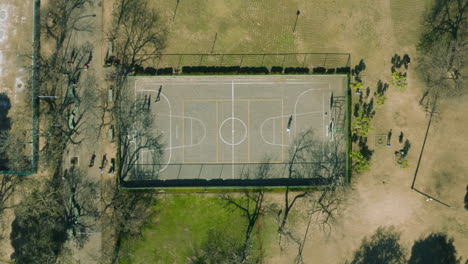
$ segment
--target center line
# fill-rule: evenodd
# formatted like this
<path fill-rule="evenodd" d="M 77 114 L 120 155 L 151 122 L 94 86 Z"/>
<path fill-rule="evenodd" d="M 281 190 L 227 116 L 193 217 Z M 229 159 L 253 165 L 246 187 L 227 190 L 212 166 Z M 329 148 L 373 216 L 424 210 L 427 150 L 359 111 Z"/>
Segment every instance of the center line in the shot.
<path fill-rule="evenodd" d="M 232 95 L 232 177 L 234 180 L 234 80 L 232 80 L 232 87 L 231 91 Z"/>

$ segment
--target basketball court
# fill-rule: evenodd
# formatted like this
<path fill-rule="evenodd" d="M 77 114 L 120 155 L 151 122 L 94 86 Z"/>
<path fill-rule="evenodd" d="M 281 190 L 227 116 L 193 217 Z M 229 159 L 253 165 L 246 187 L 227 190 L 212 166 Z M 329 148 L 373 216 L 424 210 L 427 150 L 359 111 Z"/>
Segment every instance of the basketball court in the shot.
<path fill-rule="evenodd" d="M 298 134 L 310 129 L 319 140 L 332 141 L 343 134 L 346 106 L 345 93 L 348 77 L 339 75 L 321 76 L 308 75 L 291 76 L 207 76 L 133 77 L 130 81 L 130 85 L 134 90 L 134 95 L 137 100 L 148 104 L 149 112 L 154 118 L 154 132 L 161 135 L 164 146 L 164 154 L 158 166 L 158 180 L 191 179 L 243 179 L 247 170 L 263 163 L 277 164 L 277 178 L 283 177 L 281 171 L 289 159 L 289 152 Z M 141 152 L 137 167 L 155 165 L 150 157 L 151 153 Z"/>

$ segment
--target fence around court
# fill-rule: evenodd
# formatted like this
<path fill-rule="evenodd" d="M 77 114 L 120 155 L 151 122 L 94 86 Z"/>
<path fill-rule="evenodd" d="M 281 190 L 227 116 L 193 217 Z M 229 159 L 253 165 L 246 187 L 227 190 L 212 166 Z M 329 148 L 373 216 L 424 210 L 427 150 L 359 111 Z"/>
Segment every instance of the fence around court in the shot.
<path fill-rule="evenodd" d="M 320 67 L 329 68 L 350 67 L 351 63 L 351 57 L 349 53 L 261 53 L 259 54 L 164 54 L 154 55 L 150 61 L 148 66 L 154 67 L 158 69 L 163 68 L 171 68 L 179 70 L 184 66 L 229 66 L 252 67 L 264 66 L 269 68 L 274 66 L 289 67 L 304 67 L 311 68 Z"/>
<path fill-rule="evenodd" d="M 313 178 L 288 178 L 288 171 L 289 163 L 270 163 L 270 173 L 278 176 L 271 178 L 257 178 L 255 177 L 260 165 L 255 163 L 237 164 L 226 163 L 222 164 L 181 164 L 168 164 L 165 168 L 165 174 L 169 174 L 173 177 L 165 178 L 160 178 L 156 175 L 150 176 L 144 173 L 144 167 L 154 165 L 148 164 L 137 165 L 137 170 L 132 177 L 120 181 L 121 187 L 151 189 L 157 188 L 214 187 L 220 188 L 231 187 L 236 187 L 240 188 L 247 187 L 260 187 L 309 186 L 324 187 L 332 183 L 330 179 L 321 177 Z M 235 166 L 235 175 L 241 175 L 232 179 L 232 166 Z M 347 173 L 343 169 L 343 176 Z"/>

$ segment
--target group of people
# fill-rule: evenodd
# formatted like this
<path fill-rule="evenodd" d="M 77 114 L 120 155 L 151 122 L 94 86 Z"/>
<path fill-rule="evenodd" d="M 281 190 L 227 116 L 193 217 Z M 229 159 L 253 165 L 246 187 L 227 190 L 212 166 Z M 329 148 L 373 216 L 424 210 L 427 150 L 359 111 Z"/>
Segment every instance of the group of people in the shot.
<path fill-rule="evenodd" d="M 107 158 L 107 154 L 104 154 L 102 160 L 100 168 L 99 166 L 99 170 L 103 173 L 105 168 L 106 167 L 108 162 Z M 114 158 L 111 158 L 109 170 L 108 172 L 109 174 L 113 174 L 114 170 L 115 160 Z M 89 166 L 90 168 L 94 166 L 94 162 L 97 154 L 93 153 L 91 158 Z"/>

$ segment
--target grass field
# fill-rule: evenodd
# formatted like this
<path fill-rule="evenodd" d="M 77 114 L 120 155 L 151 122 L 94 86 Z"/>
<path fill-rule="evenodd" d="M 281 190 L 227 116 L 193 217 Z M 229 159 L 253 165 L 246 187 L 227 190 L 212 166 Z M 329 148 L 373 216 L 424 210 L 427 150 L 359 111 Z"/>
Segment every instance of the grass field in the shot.
<path fill-rule="evenodd" d="M 180 1 L 176 9 L 176 1 L 163 1 L 159 0 L 153 2 L 169 32 L 165 53 L 220 53 L 224 54 L 231 53 L 281 53 L 330 52 L 348 52 L 347 50 L 328 45 L 339 36 L 335 34 L 329 34 L 324 29 L 337 21 L 341 24 L 346 23 L 346 14 L 334 18 L 335 22 L 331 23 L 324 23 L 332 14 L 328 12 L 316 12 L 317 5 L 311 5 L 306 1 L 293 2 L 286 4 L 279 0 L 267 1 L 217 1 L 213 0 L 191 1 Z M 299 55 L 288 58 L 284 65 L 299 67 L 303 65 L 304 57 Z M 244 57 L 243 66 L 255 66 L 260 65 L 263 58 L 259 57 Z M 223 57 L 223 64 L 239 65 L 240 57 Z M 199 64 L 199 57 L 194 58 L 184 58 L 184 64 L 191 65 Z M 273 61 L 265 61 L 265 65 L 281 64 L 283 58 L 266 58 Z M 204 58 L 202 65 L 217 65 L 217 62 L 210 62 L 208 58 Z M 174 59 L 178 62 L 179 58 L 164 58 L 164 60 Z M 177 62 L 171 62 L 170 65 L 177 65 Z M 322 3 L 316 3 L 320 5 L 327 6 Z M 316 61 L 323 61 L 318 57 Z M 299 9 L 300 15 L 296 15 Z M 216 60 L 220 58 L 210 58 Z"/>
<path fill-rule="evenodd" d="M 213 196 L 186 195 L 182 196 L 178 195 L 174 195 L 164 199 L 154 208 L 156 215 L 144 229 L 142 239 L 138 240 L 125 240 L 122 246 L 122 260 L 120 263 L 126 264 L 133 263 L 187 263 L 188 259 L 200 245 L 206 241 L 209 231 L 222 234 L 223 239 L 230 240 L 236 244 L 242 244 L 247 223 L 238 210 L 226 205 L 225 201 Z M 275 234 L 273 229 L 274 227 L 272 219 L 262 220 L 261 229 L 262 230 L 261 240 L 263 244 L 272 241 L 271 235 Z M 254 248 L 258 248 L 258 242 L 257 231 L 254 231 L 253 240 L 254 244 Z"/>

